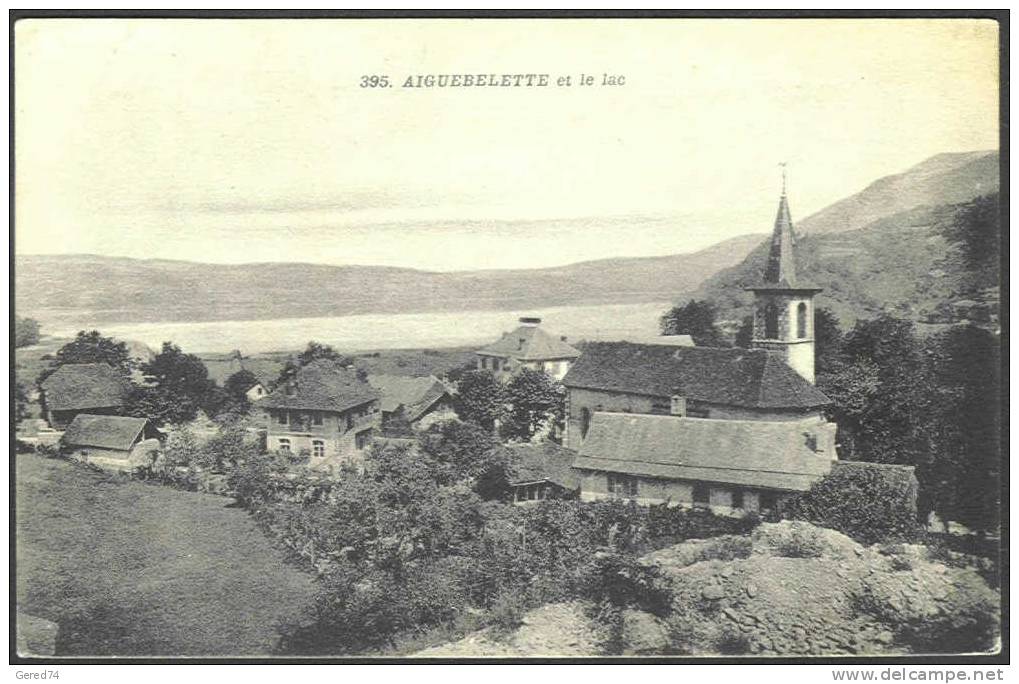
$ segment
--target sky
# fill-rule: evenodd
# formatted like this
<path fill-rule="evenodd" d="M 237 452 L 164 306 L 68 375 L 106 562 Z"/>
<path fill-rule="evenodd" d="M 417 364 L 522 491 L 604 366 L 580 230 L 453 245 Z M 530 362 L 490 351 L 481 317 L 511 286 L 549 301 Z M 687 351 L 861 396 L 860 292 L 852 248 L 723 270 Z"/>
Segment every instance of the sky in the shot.
<path fill-rule="evenodd" d="M 731 237 L 770 230 L 780 186 L 779 162 L 787 162 L 793 221 L 937 153 L 998 148 L 997 25 L 980 20 L 91 20 L 20 20 L 15 29 L 15 248 L 18 254 L 91 254 L 228 263 L 279 261 L 399 266 L 433 270 L 542 267 L 615 256 L 651 256 L 694 251 Z M 553 85 L 541 88 L 401 88 L 408 75 L 549 73 Z M 389 75 L 393 88 L 361 88 L 362 75 Z M 624 86 L 601 86 L 605 74 L 625 77 Z M 580 74 L 595 75 L 594 86 L 576 85 Z M 571 76 L 571 86 L 555 86 L 560 76 Z"/>

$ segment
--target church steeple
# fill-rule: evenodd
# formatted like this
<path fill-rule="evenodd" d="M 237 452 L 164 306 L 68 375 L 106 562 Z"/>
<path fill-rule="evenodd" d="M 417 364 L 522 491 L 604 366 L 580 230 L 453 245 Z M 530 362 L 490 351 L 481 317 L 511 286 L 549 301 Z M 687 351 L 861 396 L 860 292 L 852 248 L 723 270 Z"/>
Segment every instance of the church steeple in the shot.
<path fill-rule="evenodd" d="M 790 366 L 810 382 L 814 382 L 813 297 L 822 290 L 797 277 L 794 251 L 795 237 L 787 198 L 785 166 L 783 163 L 782 188 L 767 261 L 761 282 L 748 288 L 755 293 L 755 306 L 753 347 L 781 352 Z"/>

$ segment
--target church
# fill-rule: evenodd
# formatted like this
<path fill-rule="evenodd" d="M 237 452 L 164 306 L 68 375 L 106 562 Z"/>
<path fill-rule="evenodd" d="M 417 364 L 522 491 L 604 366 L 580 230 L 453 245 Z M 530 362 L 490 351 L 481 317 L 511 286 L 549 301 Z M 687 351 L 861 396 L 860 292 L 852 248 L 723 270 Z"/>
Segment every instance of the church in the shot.
<path fill-rule="evenodd" d="M 794 252 L 795 238 L 786 192 L 783 186 L 763 279 L 749 288 L 755 295 L 754 331 L 751 348 L 713 348 L 650 343 L 608 342 L 588 344 L 562 381 L 568 390 L 564 444 L 579 453 L 572 466 L 579 475 L 581 499 L 625 498 L 647 504 L 664 503 L 706 507 L 721 513 L 774 509 L 784 497 L 803 491 L 829 472 L 837 458 L 835 447 L 836 425 L 827 421 L 822 411 L 831 401 L 814 386 L 814 298 L 820 289 L 797 277 Z"/>

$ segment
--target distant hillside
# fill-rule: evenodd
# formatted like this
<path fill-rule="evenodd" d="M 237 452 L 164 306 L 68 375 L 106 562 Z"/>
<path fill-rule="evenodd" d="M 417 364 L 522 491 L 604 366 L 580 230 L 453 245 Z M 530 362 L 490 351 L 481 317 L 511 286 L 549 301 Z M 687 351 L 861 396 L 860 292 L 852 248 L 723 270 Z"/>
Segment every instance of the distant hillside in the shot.
<path fill-rule="evenodd" d="M 663 257 L 606 259 L 553 268 L 442 273 L 384 267 L 279 263 L 223 265 L 161 260 L 143 260 L 85 255 L 16 257 L 16 311 L 45 323 L 87 320 L 95 324 L 132 322 L 242 320 L 476 309 L 495 309 L 607 303 L 635 303 L 670 299 L 693 290 L 717 270 L 739 263 L 764 236 L 748 235 L 730 239 L 698 252 Z"/>
<path fill-rule="evenodd" d="M 798 275 L 824 289 L 817 299 L 818 306 L 832 309 L 847 326 L 858 318 L 874 317 L 884 312 L 921 322 L 946 323 L 965 317 L 980 321 L 998 310 L 998 194 L 994 193 L 963 203 L 919 207 L 874 221 L 862 229 L 847 232 L 812 234 L 799 238 L 796 250 Z M 741 265 L 724 270 L 711 279 L 693 296 L 714 301 L 728 317 L 737 319 L 749 313 L 753 295 L 742 289 L 758 280 L 766 262 L 767 245 L 760 245 Z"/>
<path fill-rule="evenodd" d="M 947 153 L 934 156 L 900 174 L 886 176 L 874 182 L 860 192 L 835 203 L 799 222 L 796 226 L 798 234 L 805 235 L 851 231 L 864 228 L 876 221 L 923 206 L 960 203 L 999 190 L 999 155 L 995 150 L 963 153 Z"/>

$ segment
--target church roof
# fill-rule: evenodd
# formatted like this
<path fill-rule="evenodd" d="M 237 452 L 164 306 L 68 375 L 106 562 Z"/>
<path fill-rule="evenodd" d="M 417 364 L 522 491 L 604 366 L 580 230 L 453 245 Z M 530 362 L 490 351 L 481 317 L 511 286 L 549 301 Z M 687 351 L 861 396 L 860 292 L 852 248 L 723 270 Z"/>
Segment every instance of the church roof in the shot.
<path fill-rule="evenodd" d="M 521 325 L 513 331 L 505 334 L 497 341 L 477 351 L 478 354 L 512 358 L 523 361 L 570 359 L 578 357 L 582 353 L 560 339 L 550 335 L 533 323 Z"/>
<path fill-rule="evenodd" d="M 776 218 L 767 262 L 761 282 L 748 288 L 752 290 L 819 290 L 821 289 L 797 277 L 794 251 L 796 239 L 786 194 L 783 189 Z"/>
<path fill-rule="evenodd" d="M 577 469 L 640 475 L 651 477 L 731 484 L 752 487 L 798 491 L 808 490 L 811 484 L 831 471 L 834 455 L 834 425 L 816 418 L 802 421 L 741 421 L 598 412 L 593 415 L 588 432 L 573 467 Z"/>
<path fill-rule="evenodd" d="M 587 345 L 583 355 L 574 362 L 562 382 L 567 387 L 586 388 L 662 397 L 678 394 L 687 398 L 715 404 L 762 409 L 789 408 L 817 408 L 830 404 L 831 400 L 786 364 L 779 355 L 761 349 L 685 347 L 617 342 L 592 342 Z"/>

